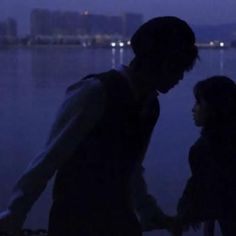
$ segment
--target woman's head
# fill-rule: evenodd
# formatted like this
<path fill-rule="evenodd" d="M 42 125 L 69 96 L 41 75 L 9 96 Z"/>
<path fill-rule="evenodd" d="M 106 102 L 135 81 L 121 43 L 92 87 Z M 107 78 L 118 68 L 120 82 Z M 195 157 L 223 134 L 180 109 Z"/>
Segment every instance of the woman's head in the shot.
<path fill-rule="evenodd" d="M 229 124 L 236 123 L 236 85 L 234 81 L 229 78 L 225 76 L 213 76 L 198 82 L 194 87 L 194 93 L 196 100 L 196 102 L 193 108 L 193 113 L 196 126 L 197 125 L 205 128 L 210 127 L 215 127 L 224 125 Z"/>

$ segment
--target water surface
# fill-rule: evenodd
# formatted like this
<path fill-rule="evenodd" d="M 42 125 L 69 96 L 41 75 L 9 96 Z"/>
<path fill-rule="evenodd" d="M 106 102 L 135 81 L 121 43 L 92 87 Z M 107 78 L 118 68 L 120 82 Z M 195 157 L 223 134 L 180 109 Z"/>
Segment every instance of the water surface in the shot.
<path fill-rule="evenodd" d="M 0 179 L 1 192 L 0 199 L 0 209 L 4 208 L 10 195 L 11 190 L 16 180 L 25 168 L 28 162 L 40 151 L 44 144 L 58 108 L 64 97 L 66 87 L 80 79 L 87 74 L 101 72 L 117 66 L 122 63 L 127 64 L 133 56 L 130 50 L 94 49 L 84 49 L 73 47 L 40 47 L 37 48 L 0 49 Z M 184 80 L 168 94 L 160 96 L 161 108 L 160 120 L 155 128 L 144 165 L 146 169 L 145 175 L 150 191 L 157 199 L 162 208 L 169 214 L 175 214 L 175 208 L 189 174 L 189 170 L 187 158 L 189 148 L 198 136 L 199 130 L 193 125 L 191 111 L 193 104 L 192 86 L 199 80 L 215 74 L 225 74 L 236 79 L 236 70 L 235 66 L 236 50 L 200 50 L 200 59 L 193 71 L 186 73 Z M 51 182 L 31 211 L 24 227 L 37 228 L 46 228 L 49 208 L 51 203 Z M 169 235 L 163 231 L 157 231 L 150 233 L 146 233 L 145 236 L 152 236 L 157 235 L 164 236 Z M 188 232 L 187 236 L 199 235 L 199 233 Z"/>

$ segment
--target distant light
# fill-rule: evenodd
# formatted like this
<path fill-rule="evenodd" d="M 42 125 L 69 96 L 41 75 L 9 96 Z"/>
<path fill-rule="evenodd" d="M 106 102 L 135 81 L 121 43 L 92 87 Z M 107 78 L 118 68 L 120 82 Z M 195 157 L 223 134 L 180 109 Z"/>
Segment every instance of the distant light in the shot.
<path fill-rule="evenodd" d="M 211 45 L 209 46 L 214 46 L 214 42 L 212 41 L 211 40 L 209 44 Z"/>
<path fill-rule="evenodd" d="M 131 45 L 131 41 L 129 41 L 131 40 L 127 41 L 127 45 Z"/>
<path fill-rule="evenodd" d="M 82 15 L 88 15 L 90 13 L 87 11 L 85 11 L 80 14 Z"/>
<path fill-rule="evenodd" d="M 112 42 L 110 43 L 111 47 L 116 47 L 116 43 L 114 42 Z"/>
<path fill-rule="evenodd" d="M 124 47 L 124 42 L 119 42 L 119 46 L 122 47 Z"/>
<path fill-rule="evenodd" d="M 224 42 L 220 42 L 220 47 L 224 47 L 225 46 Z"/>

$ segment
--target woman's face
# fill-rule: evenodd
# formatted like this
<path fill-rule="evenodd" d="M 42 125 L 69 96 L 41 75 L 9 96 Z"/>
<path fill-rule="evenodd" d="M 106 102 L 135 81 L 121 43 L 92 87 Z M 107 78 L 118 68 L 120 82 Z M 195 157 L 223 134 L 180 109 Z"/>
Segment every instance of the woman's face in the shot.
<path fill-rule="evenodd" d="M 206 125 L 207 119 L 207 115 L 208 117 L 207 113 L 206 104 L 204 100 L 202 99 L 201 99 L 198 101 L 196 100 L 194 105 L 192 109 L 193 114 L 193 118 L 196 126 L 200 127 L 204 127 Z"/>

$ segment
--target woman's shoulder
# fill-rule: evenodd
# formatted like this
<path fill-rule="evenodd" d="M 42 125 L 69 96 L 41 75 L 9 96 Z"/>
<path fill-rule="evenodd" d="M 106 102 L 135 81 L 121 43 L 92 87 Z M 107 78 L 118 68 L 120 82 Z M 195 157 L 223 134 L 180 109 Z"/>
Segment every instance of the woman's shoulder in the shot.
<path fill-rule="evenodd" d="M 228 136 L 223 136 L 219 137 L 215 135 L 212 138 L 212 135 L 206 134 L 205 133 L 200 136 L 192 146 L 190 149 L 189 155 L 189 159 L 190 163 L 196 163 L 204 162 L 205 164 L 209 162 L 210 163 L 216 165 L 228 166 L 231 165 L 235 167 L 236 165 L 236 145 L 233 145 L 232 138 L 229 134 Z M 234 142 L 235 144 L 235 139 Z"/>
<path fill-rule="evenodd" d="M 209 140 L 205 137 L 201 135 L 195 142 L 191 147 L 190 149 L 190 153 L 194 153 L 205 152 L 209 150 Z"/>
<path fill-rule="evenodd" d="M 204 166 L 204 168 L 208 166 L 209 164 L 209 159 L 211 155 L 210 149 L 208 141 L 205 137 L 201 136 L 200 136 L 191 147 L 189 153 L 189 163 L 192 170 L 193 171 L 200 168 L 202 169 Z"/>

